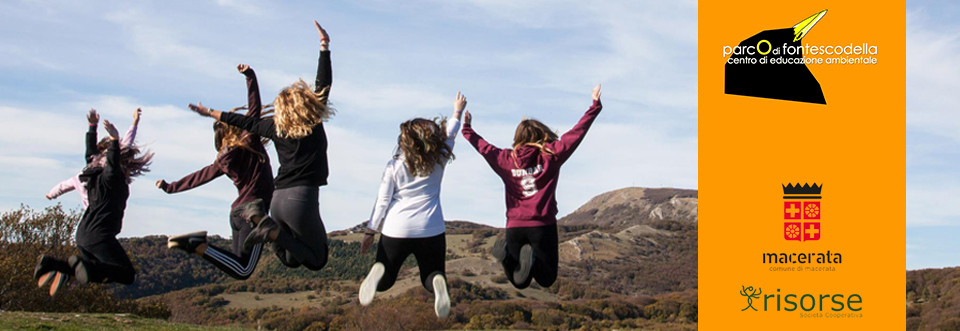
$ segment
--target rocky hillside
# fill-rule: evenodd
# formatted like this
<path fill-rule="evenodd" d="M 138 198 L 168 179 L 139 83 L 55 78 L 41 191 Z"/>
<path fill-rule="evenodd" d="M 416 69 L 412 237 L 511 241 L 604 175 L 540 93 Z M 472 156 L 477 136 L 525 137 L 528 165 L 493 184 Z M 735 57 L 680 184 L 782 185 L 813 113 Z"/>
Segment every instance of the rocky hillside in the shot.
<path fill-rule="evenodd" d="M 960 266 L 950 268 L 914 270 L 906 271 L 906 330 L 910 331 L 923 330 L 960 330 Z"/>
<path fill-rule="evenodd" d="M 624 228 L 656 221 L 668 220 L 684 222 L 698 222 L 698 190 L 667 188 L 651 188 L 629 187 L 601 194 L 592 199 L 572 213 L 562 218 L 560 224 L 570 226 L 590 226 Z"/>

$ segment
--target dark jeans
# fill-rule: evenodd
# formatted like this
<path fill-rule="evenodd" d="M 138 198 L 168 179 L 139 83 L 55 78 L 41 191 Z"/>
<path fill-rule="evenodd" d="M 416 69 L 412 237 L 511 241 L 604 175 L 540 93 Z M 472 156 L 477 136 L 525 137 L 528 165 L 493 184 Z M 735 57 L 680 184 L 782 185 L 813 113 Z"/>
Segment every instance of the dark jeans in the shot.
<path fill-rule="evenodd" d="M 445 277 L 445 256 L 446 250 L 445 233 L 436 236 L 424 238 L 393 238 L 381 235 L 378 247 L 376 261 L 382 263 L 386 271 L 377 286 L 377 291 L 385 291 L 393 286 L 404 261 L 411 253 L 416 258 L 420 273 L 421 282 L 428 291 L 433 292 L 432 280 L 434 275 L 438 274 Z"/>
<path fill-rule="evenodd" d="M 129 285 L 134 282 L 136 272 L 124 249 L 115 237 L 109 237 L 95 243 L 89 244 L 78 244 L 78 249 L 81 253 L 80 256 L 86 268 L 89 282 L 98 283 L 109 283 L 114 282 Z"/>
<path fill-rule="evenodd" d="M 518 289 L 523 289 L 529 286 L 532 279 L 536 279 L 537 283 L 544 287 L 549 287 L 554 283 L 557 277 L 558 265 L 558 232 L 556 224 L 547 226 L 535 227 L 506 228 L 507 254 L 502 264 L 508 280 Z M 531 269 L 530 275 L 525 282 L 518 284 L 513 278 L 514 270 L 519 268 L 519 260 L 521 248 L 526 244 L 530 244 L 533 249 L 534 263 Z"/>
<path fill-rule="evenodd" d="M 279 224 L 280 228 L 279 234 L 273 246 L 280 261 L 289 267 L 298 267 L 302 265 L 311 270 L 319 270 L 326 265 L 328 257 L 327 235 L 319 212 L 319 188 L 314 186 L 299 186 L 275 190 L 270 208 L 271 218 Z"/>
<path fill-rule="evenodd" d="M 252 230 L 250 224 L 239 217 L 231 216 L 230 220 L 232 231 L 233 249 L 233 253 L 227 251 L 209 244 L 203 258 L 232 277 L 236 279 L 244 280 L 250 277 L 255 269 L 261 256 L 263 244 L 256 244 L 250 252 L 243 252 L 243 243 Z"/>

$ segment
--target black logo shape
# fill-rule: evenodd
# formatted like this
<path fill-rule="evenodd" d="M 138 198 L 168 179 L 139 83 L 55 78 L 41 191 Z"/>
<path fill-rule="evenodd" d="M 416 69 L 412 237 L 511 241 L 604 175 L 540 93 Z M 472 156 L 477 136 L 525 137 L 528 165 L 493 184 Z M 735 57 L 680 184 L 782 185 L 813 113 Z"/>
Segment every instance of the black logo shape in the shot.
<path fill-rule="evenodd" d="M 811 186 L 809 183 L 805 183 L 802 187 L 799 182 L 795 185 L 791 183 L 787 185 L 782 185 L 783 189 L 784 199 L 820 199 L 820 196 L 823 185 L 815 183 Z"/>
<path fill-rule="evenodd" d="M 822 104 L 826 104 L 820 84 L 803 62 L 802 51 L 791 54 L 782 50 L 784 46 L 801 46 L 801 39 L 826 12 L 824 10 L 802 21 L 793 27 L 781 29 L 763 31 L 741 42 L 738 47 L 742 49 L 753 47 L 753 54 L 743 53 L 731 55 L 731 59 L 744 59 L 753 58 L 747 64 L 728 61 L 725 67 L 725 93 L 729 94 Z M 779 63 L 772 63 L 775 58 L 792 59 L 791 64 Z M 762 57 L 767 57 L 765 65 L 759 61 Z M 780 48 L 779 53 L 773 52 L 773 48 Z"/>

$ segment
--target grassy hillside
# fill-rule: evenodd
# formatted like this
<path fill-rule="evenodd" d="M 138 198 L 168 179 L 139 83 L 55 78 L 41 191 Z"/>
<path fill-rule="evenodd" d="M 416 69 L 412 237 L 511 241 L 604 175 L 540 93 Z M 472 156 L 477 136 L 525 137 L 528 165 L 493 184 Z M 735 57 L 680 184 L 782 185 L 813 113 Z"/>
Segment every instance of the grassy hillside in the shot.
<path fill-rule="evenodd" d="M 195 331 L 241 331 L 250 329 L 235 327 L 206 327 L 193 325 L 172 323 L 161 320 L 141 318 L 133 315 L 119 314 L 89 314 L 55 313 L 2 312 L 1 312 L 0 313 L 0 330 L 40 330 L 63 331 L 84 331 L 91 330 L 114 331 Z"/>
<path fill-rule="evenodd" d="M 133 286 L 69 287 L 51 308 L 89 313 L 121 312 L 163 318 L 168 322 L 210 326 L 262 327 L 271 330 L 507 329 L 611 329 L 692 330 L 697 328 L 697 192 L 693 190 L 627 188 L 603 194 L 558 222 L 560 241 L 560 267 L 558 281 L 547 289 L 535 284 L 520 291 L 507 282 L 501 266 L 487 253 L 503 229 L 462 221 L 447 221 L 446 268 L 453 306 L 450 317 L 441 321 L 433 315 L 433 295 L 421 287 L 414 257 L 408 258 L 394 287 L 380 294 L 371 306 L 361 308 L 356 299 L 359 283 L 374 262 L 375 253 L 359 255 L 360 226 L 329 234 L 329 263 L 320 271 L 286 268 L 268 248 L 250 280 L 234 281 L 199 257 L 166 248 L 164 235 L 121 239 L 139 273 Z M 26 270 L 36 262 L 33 257 L 53 246 L 61 256 L 69 253 L 69 228 L 61 228 L 56 224 L 71 224 L 71 216 L 48 212 L 35 215 L 35 221 L 21 222 L 22 215 L 6 215 L 2 224 L 17 225 L 18 235 L 28 239 L 4 244 L 3 248 L 18 250 L 16 264 L 0 263 L 0 270 Z M 38 304 L 13 310 L 51 311 L 50 302 L 30 279 L 18 279 L 11 293 L 25 293 Z M 78 319 L 75 324 L 113 322 L 148 327 L 153 320 L 114 315 L 65 315 Z M 56 240 L 39 246 L 22 244 L 43 236 L 51 229 L 58 229 Z M 56 320 L 68 327 L 74 322 L 62 317 L 35 317 L 39 322 Z M 230 248 L 230 240 L 213 236 L 211 244 Z M 0 290 L 0 302 L 25 302 L 21 296 L 5 297 Z M 52 329 L 47 324 L 32 324 L 27 329 Z M 88 308 L 91 299 L 100 300 L 95 309 Z M 111 329 L 90 324 L 93 329 Z M 0 330 L 11 328 L 0 323 Z"/>

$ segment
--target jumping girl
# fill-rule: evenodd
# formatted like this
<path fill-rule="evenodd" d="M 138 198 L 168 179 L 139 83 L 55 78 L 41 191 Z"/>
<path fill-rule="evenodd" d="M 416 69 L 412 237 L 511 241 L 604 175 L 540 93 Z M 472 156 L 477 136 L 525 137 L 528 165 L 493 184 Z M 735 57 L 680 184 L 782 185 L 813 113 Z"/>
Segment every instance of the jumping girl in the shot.
<path fill-rule="evenodd" d="M 239 206 L 259 199 L 263 200 L 265 206 L 269 206 L 274 189 L 271 167 L 268 156 L 260 136 L 217 121 L 213 126 L 215 133 L 215 144 L 218 154 L 214 163 L 171 183 L 161 180 L 156 181 L 156 186 L 168 193 L 182 192 L 205 184 L 223 175 L 229 177 L 234 183 L 238 191 L 238 196 L 231 206 L 230 223 L 232 231 L 233 253 L 217 247 L 208 245 L 205 231 L 191 233 L 170 237 L 168 241 L 168 248 L 177 248 L 200 256 L 234 278 L 243 280 L 249 278 L 255 269 L 262 252 L 262 244 L 253 245 L 249 250 L 243 249 L 243 243 L 252 230 L 251 225 L 236 214 Z M 246 64 L 239 64 L 236 69 L 246 77 L 248 102 L 246 116 L 252 118 L 260 118 L 262 107 L 255 71 Z"/>
<path fill-rule="evenodd" d="M 129 194 L 129 185 L 133 178 L 147 172 L 153 153 L 142 153 L 136 145 L 120 148 L 118 130 L 108 121 L 104 120 L 104 126 L 109 135 L 105 153 L 94 155 L 88 165 L 79 176 L 81 183 L 88 189 L 89 205 L 82 217 L 76 233 L 76 244 L 81 256 L 72 256 L 66 262 L 49 256 L 41 256 L 34 273 L 41 287 L 49 283 L 51 296 L 55 295 L 66 283 L 70 277 L 74 277 L 82 284 L 91 283 L 108 283 L 115 282 L 128 285 L 133 283 L 135 276 L 135 270 L 126 253 L 115 236 L 121 231 L 124 212 Z M 88 154 L 91 150 L 88 143 Z"/>
<path fill-rule="evenodd" d="M 599 85 L 592 90 L 593 104 L 574 127 L 559 138 L 549 127 L 534 119 L 526 119 L 520 122 L 515 133 L 513 149 L 502 150 L 490 144 L 473 130 L 471 113 L 466 111 L 463 127 L 463 135 L 501 178 L 505 186 L 505 191 L 507 226 L 505 238 L 498 240 L 491 253 L 502 264 L 507 278 L 517 289 L 527 288 L 533 278 L 543 287 L 551 286 L 557 278 L 558 261 L 557 204 L 555 195 L 560 168 L 576 149 L 601 110 Z"/>
<path fill-rule="evenodd" d="M 377 291 L 385 291 L 393 286 L 403 263 L 410 254 L 415 255 L 420 271 L 421 284 L 429 291 L 435 293 L 435 311 L 438 317 L 446 317 L 450 309 L 450 301 L 445 276 L 445 225 L 440 200 L 440 192 L 445 165 L 454 158 L 453 147 L 460 125 L 461 114 L 467 103 L 465 97 L 458 92 L 454 105 L 454 113 L 449 124 L 444 118 L 439 121 L 420 118 L 412 119 L 401 124 L 397 150 L 393 158 L 387 163 L 379 190 L 378 197 L 362 241 L 360 254 L 365 254 L 372 244 L 376 233 L 382 227 L 375 264 L 361 284 L 359 298 L 361 305 L 368 305 L 373 299 Z"/>
<path fill-rule="evenodd" d="M 89 125 L 86 135 L 86 144 L 85 163 L 89 163 L 93 157 L 102 153 L 106 150 L 109 145 L 107 137 L 97 143 L 97 128 L 99 120 L 99 115 L 95 109 L 91 109 L 87 117 Z M 80 181 L 80 172 L 76 175 L 59 183 L 48 192 L 45 197 L 49 200 L 55 199 L 61 195 L 74 190 L 81 196 L 81 201 L 84 208 L 88 206 L 87 190 Z M 139 108 L 133 113 L 133 122 L 121 140 L 120 145 L 121 149 L 132 145 L 135 139 L 141 112 Z"/>
<path fill-rule="evenodd" d="M 266 200 L 257 199 L 239 206 L 234 211 L 236 216 L 255 225 L 254 229 L 245 237 L 243 250 L 251 250 L 258 243 L 271 242 L 281 263 L 293 268 L 302 265 L 312 270 L 319 270 L 327 263 L 328 251 L 326 232 L 319 213 L 319 187 L 327 184 L 328 171 L 327 154 L 327 142 L 323 122 L 331 117 L 335 111 L 326 105 L 332 78 L 328 33 L 314 20 L 317 31 L 320 36 L 321 48 L 315 90 L 311 90 L 307 84 L 301 80 L 283 89 L 273 103 L 276 116 L 265 118 L 252 117 L 218 111 L 199 105 L 190 105 L 191 109 L 203 116 L 212 117 L 226 124 L 234 126 L 273 141 L 279 158 L 280 167 L 274 181 L 275 187 L 269 208 L 272 217 L 267 216 Z"/>

